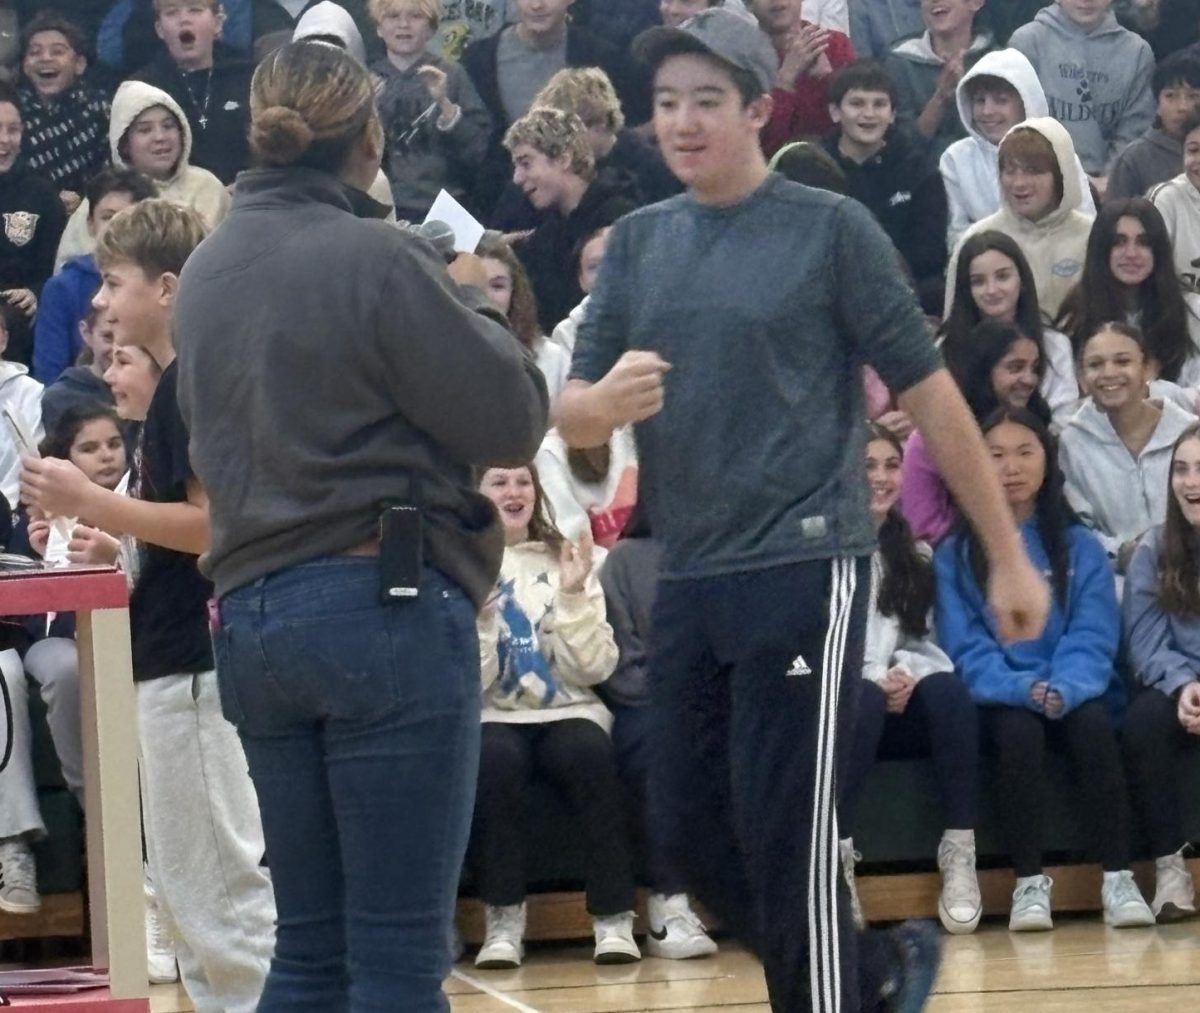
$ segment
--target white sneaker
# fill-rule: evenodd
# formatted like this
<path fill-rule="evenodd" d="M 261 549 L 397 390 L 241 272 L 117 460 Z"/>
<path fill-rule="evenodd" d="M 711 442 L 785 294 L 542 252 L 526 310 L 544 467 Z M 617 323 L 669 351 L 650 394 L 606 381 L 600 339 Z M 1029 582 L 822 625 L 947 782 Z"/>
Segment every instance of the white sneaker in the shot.
<path fill-rule="evenodd" d="M 641 959 L 641 953 L 633 937 L 633 911 L 616 915 L 593 918 L 594 935 L 595 939 L 594 962 L 598 964 L 617 964 L 634 962 Z"/>
<path fill-rule="evenodd" d="M 849 891 L 852 919 L 855 927 L 860 930 L 865 929 L 866 924 L 857 890 L 855 870 L 857 862 L 862 861 L 862 855 L 855 850 L 852 837 L 839 840 L 839 850 L 843 876 L 848 887 Z"/>
<path fill-rule="evenodd" d="M 147 970 L 150 984 L 165 984 L 177 981 L 179 977 L 178 972 L 174 939 L 170 930 L 159 910 L 153 885 L 147 877 L 144 886 L 145 908 L 145 928 L 147 955 Z"/>
<path fill-rule="evenodd" d="M 1134 879 L 1132 871 L 1124 870 L 1117 872 L 1105 872 L 1103 878 L 1102 899 L 1105 924 L 1115 928 L 1122 928 L 1151 926 L 1155 924 L 1155 916 L 1145 901 Z"/>
<path fill-rule="evenodd" d="M 691 908 L 686 894 L 678 894 L 670 897 L 660 894 L 653 894 L 648 898 L 647 907 L 648 932 L 646 944 L 648 954 L 653 957 L 677 960 L 688 959 L 710 955 L 717 952 L 718 946 L 708 935 L 700 919 Z"/>
<path fill-rule="evenodd" d="M 1156 862 L 1156 887 L 1151 909 L 1160 923 L 1181 920 L 1196 915 L 1194 880 L 1181 852 L 1158 858 Z"/>
<path fill-rule="evenodd" d="M 1047 931 L 1053 928 L 1051 912 L 1051 890 L 1053 883 L 1050 877 L 1043 875 L 1019 878 L 1014 892 L 1009 924 L 1009 930 L 1013 932 L 1034 931 Z"/>
<path fill-rule="evenodd" d="M 21 837 L 13 837 L 0 841 L 0 910 L 16 915 L 37 913 L 41 907 L 41 899 L 37 889 L 36 863 L 28 843 Z"/>
<path fill-rule="evenodd" d="M 942 888 L 938 905 L 939 919 L 947 932 L 957 935 L 969 934 L 977 928 L 982 912 L 982 900 L 976 870 L 976 857 L 974 831 L 946 831 L 938 848 L 938 864 L 942 879 Z"/>
<path fill-rule="evenodd" d="M 526 926 L 526 904 L 485 907 L 486 930 L 484 942 L 475 959 L 475 966 L 480 969 L 497 970 L 514 969 L 520 967 L 524 954 L 523 938 Z"/>

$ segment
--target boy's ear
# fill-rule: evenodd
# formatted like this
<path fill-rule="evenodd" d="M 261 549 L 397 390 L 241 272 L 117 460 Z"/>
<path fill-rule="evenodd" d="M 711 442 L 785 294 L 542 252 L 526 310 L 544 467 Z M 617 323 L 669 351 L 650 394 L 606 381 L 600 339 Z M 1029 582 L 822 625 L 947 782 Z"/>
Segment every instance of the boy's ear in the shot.
<path fill-rule="evenodd" d="M 830 102 L 828 106 L 829 115 L 832 122 L 836 125 L 840 124 L 841 120 L 840 105 Z"/>
<path fill-rule="evenodd" d="M 86 55 L 80 54 L 76 56 L 74 64 L 74 73 L 76 77 L 82 76 L 87 70 L 88 63 Z"/>
<path fill-rule="evenodd" d="M 218 4 L 215 11 L 216 25 L 215 39 L 221 39 L 223 36 L 223 31 L 226 20 L 226 13 L 223 4 Z"/>
<path fill-rule="evenodd" d="M 756 129 L 760 130 L 769 122 L 773 106 L 773 97 L 768 93 L 764 93 L 747 104 L 746 108 L 750 122 Z"/>
<path fill-rule="evenodd" d="M 161 306 L 168 308 L 172 306 L 178 291 L 179 280 L 178 276 L 172 272 L 164 272 L 158 280 L 158 301 Z"/>

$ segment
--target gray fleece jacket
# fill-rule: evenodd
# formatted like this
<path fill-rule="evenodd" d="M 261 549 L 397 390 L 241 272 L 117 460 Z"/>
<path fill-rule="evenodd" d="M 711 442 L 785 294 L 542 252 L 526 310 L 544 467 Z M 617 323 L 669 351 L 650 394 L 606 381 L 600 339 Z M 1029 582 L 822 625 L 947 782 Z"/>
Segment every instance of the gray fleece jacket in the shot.
<path fill-rule="evenodd" d="M 266 574 L 362 544 L 378 532 L 380 506 L 386 499 L 416 502 L 424 519 L 425 557 L 481 604 L 498 574 L 504 541 L 496 510 L 475 488 L 471 469 L 496 464 L 514 466 L 532 460 L 546 429 L 548 397 L 537 366 L 503 324 L 492 318 L 483 293 L 459 289 L 429 245 L 381 221 L 364 221 L 354 213 L 368 199 L 322 171 L 294 168 L 243 172 L 229 218 L 193 254 L 182 273 L 174 314 L 180 412 L 189 431 L 192 467 L 211 498 L 212 546 L 205 564 L 220 596 Z"/>
<path fill-rule="evenodd" d="M 1097 28 L 1088 33 L 1067 17 L 1057 3 L 1040 11 L 1033 21 L 1014 32 L 1008 44 L 1023 53 L 1035 68 L 1046 93 L 1051 115 L 1065 126 L 1071 134 L 1078 155 L 1089 174 L 1104 175 L 1120 149 L 1142 136 L 1151 126 L 1156 112 L 1150 85 L 1155 63 L 1150 45 L 1138 35 L 1120 26 L 1111 11 Z"/>
<path fill-rule="evenodd" d="M 1141 138 L 1131 144 L 1119 154 L 1110 169 L 1107 194 L 1110 199 L 1145 196 L 1151 188 L 1178 175 L 1182 168 L 1183 147 L 1180 140 L 1171 136 L 1158 127 L 1153 127 Z"/>

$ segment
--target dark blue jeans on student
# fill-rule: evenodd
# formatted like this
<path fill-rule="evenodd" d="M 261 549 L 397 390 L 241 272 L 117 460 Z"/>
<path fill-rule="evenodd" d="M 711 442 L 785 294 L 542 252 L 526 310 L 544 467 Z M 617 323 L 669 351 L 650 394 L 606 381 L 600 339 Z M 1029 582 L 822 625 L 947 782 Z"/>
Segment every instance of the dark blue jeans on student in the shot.
<path fill-rule="evenodd" d="M 424 571 L 418 598 L 394 605 L 380 606 L 377 559 L 335 556 L 288 568 L 234 591 L 221 600 L 221 626 L 214 636 L 223 709 L 240 733 L 259 800 L 278 910 L 277 946 L 259 1008 L 260 1013 L 444 1011 L 449 1007 L 440 987 L 451 966 L 449 939 L 459 877 L 468 837 L 479 763 L 480 681 L 474 606 L 458 585 L 434 569 Z"/>
<path fill-rule="evenodd" d="M 838 849 L 837 782 L 853 740 L 856 693 L 860 687 L 869 579 L 869 558 L 811 561 L 704 579 L 660 581 L 652 617 L 649 678 L 656 722 L 651 783 L 652 808 L 668 862 L 682 873 L 690 891 L 763 960 L 772 1009 L 778 1013 L 856 1013 L 877 1008 L 879 995 L 895 968 L 896 946 L 880 933 L 854 933 Z"/>

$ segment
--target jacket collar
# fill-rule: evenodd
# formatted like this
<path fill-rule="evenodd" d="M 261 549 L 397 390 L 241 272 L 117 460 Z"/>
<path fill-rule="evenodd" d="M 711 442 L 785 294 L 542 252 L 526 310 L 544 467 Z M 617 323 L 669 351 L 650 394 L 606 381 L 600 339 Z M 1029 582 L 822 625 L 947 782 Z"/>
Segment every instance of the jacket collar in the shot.
<path fill-rule="evenodd" d="M 386 218 L 389 212 L 387 207 L 327 172 L 310 168 L 291 167 L 246 170 L 237 176 L 233 207 L 276 207 L 309 204 L 326 204 L 350 213 L 360 218 Z"/>

